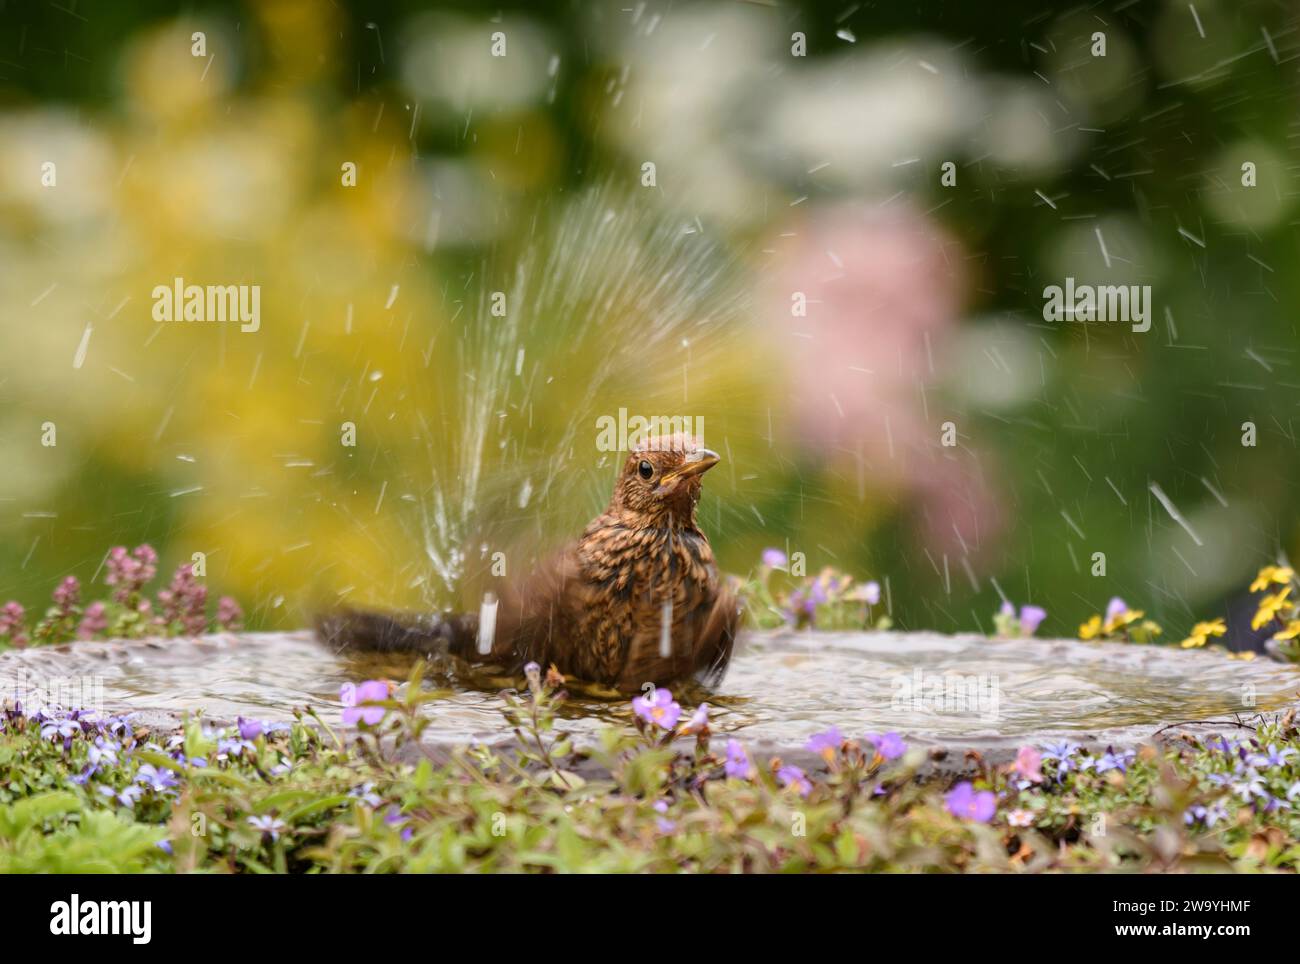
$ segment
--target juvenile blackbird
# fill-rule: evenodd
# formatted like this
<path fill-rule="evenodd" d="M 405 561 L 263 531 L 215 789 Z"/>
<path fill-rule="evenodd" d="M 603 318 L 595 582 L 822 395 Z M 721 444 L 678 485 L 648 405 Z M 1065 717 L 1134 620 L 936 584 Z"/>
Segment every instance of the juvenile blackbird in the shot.
<path fill-rule="evenodd" d="M 719 456 L 686 435 L 652 437 L 629 454 L 618 477 L 607 509 L 588 525 L 580 537 L 525 579 L 502 592 L 493 618 L 472 614 L 405 615 L 347 610 L 325 617 L 317 624 L 320 638 L 335 646 L 372 650 L 429 652 L 445 644 L 452 654 L 471 661 L 502 665 L 515 672 L 531 661 L 545 669 L 553 664 L 565 675 L 614 687 L 622 692 L 638 692 L 647 682 L 659 685 L 691 678 L 715 684 L 727 668 L 740 618 L 739 599 L 720 579 L 709 542 L 696 523 L 703 473 L 719 462 Z"/>

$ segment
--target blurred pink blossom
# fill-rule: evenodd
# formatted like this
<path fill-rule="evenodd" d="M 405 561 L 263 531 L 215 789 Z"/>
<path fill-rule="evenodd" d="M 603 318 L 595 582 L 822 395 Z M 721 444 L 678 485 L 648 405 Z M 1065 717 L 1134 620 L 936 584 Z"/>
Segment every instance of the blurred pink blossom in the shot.
<path fill-rule="evenodd" d="M 801 221 L 785 225 L 771 246 L 777 253 L 767 303 L 772 305 L 769 322 L 792 384 L 788 413 L 795 443 L 810 457 L 859 483 L 861 494 L 909 499 L 917 508 L 921 538 L 928 546 L 964 554 L 1000 527 L 1002 515 L 987 465 L 965 445 L 960 416 L 942 405 L 941 347 L 957 328 L 966 284 L 967 251 L 934 222 L 900 202 L 885 208 L 814 209 Z M 940 446 L 941 423 L 957 420 L 959 445 Z M 796 291 L 807 297 L 806 317 L 793 314 Z"/>

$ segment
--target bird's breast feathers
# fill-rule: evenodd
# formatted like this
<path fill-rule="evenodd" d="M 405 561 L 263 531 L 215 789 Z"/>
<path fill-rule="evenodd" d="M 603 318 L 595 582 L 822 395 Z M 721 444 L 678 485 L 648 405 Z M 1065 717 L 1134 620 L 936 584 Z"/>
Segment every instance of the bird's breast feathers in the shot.
<path fill-rule="evenodd" d="M 602 526 L 598 520 L 586 532 L 579 546 L 579 565 L 582 578 L 593 585 L 633 603 L 653 603 L 659 606 L 670 598 L 675 606 L 691 606 L 712 595 L 717 583 L 717 572 L 711 548 L 699 530 L 684 528 L 629 528 L 614 522 Z"/>

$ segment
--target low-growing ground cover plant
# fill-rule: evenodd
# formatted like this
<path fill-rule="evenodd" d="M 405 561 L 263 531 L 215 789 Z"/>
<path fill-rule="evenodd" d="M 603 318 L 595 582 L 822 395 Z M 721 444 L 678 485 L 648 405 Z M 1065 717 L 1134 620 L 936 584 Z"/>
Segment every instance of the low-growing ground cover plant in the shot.
<path fill-rule="evenodd" d="M 407 681 L 367 680 L 343 687 L 336 719 L 302 706 L 289 723 L 242 718 L 223 726 L 195 714 L 176 727 L 152 729 L 131 716 L 9 702 L 0 711 L 0 872 L 698 871 L 702 872 L 887 871 L 1297 870 L 1300 856 L 1300 735 L 1293 712 L 1234 720 L 1138 748 L 1086 747 L 1070 742 L 1025 744 L 1012 760 L 995 764 L 971 752 L 956 776 L 929 771 L 926 753 L 898 733 L 845 733 L 835 726 L 810 737 L 799 762 L 761 755 L 741 739 L 713 731 L 708 704 L 686 705 L 667 689 L 649 690 L 626 705 L 625 724 L 605 728 L 594 745 L 578 746 L 561 721 L 567 680 L 534 664 L 503 700 L 502 744 L 439 748 L 424 741 L 429 708 L 448 693 L 425 688 L 425 666 L 415 665 Z M 101 636 L 197 633 L 209 628 L 205 592 L 185 565 L 153 602 L 142 591 L 155 574 L 156 554 L 146 546 L 109 553 L 110 600 L 82 608 L 75 579 L 60 584 L 49 612 L 33 627 L 6 606 L 0 630 L 11 646 Z M 885 627 L 880 587 L 827 571 L 778 586 L 772 577 L 787 560 L 766 554 L 758 580 L 768 615 L 795 626 Z M 1285 607 L 1293 574 L 1281 568 L 1262 571 L 1258 590 L 1283 602 L 1260 607 L 1287 632 L 1296 614 Z M 1006 603 L 995 620 L 999 636 L 1032 636 L 1045 615 L 1039 607 Z M 1095 636 L 1135 641 L 1143 616 L 1115 600 Z M 1219 635 L 1215 621 L 1199 624 L 1181 645 L 1198 648 Z M 238 626 L 239 606 L 223 598 L 215 621 L 224 628 Z"/>
<path fill-rule="evenodd" d="M 507 698 L 504 723 L 515 739 L 505 747 L 432 748 L 419 741 L 428 718 L 420 709 L 445 694 L 421 688 L 419 665 L 403 685 L 371 680 L 343 693 L 343 720 L 329 721 L 303 711 L 292 724 L 243 719 L 221 728 L 194 717 L 173 732 L 153 732 L 124 717 L 11 706 L 0 720 L 0 872 L 189 871 L 237 872 L 474 871 L 839 871 L 1295 870 L 1300 858 L 1300 734 L 1291 715 L 1225 727 L 1230 733 L 1126 750 L 1065 743 L 1022 747 L 1013 761 L 995 767 L 973 753 L 963 779 L 917 779 L 926 756 L 895 733 L 844 734 L 834 727 L 809 739 L 817 767 L 758 757 L 743 742 L 710 733 L 708 706 L 683 707 L 662 688 L 634 700 L 628 725 L 606 728 L 595 747 L 578 749 L 556 721 L 563 681 L 530 665 L 526 685 Z"/>

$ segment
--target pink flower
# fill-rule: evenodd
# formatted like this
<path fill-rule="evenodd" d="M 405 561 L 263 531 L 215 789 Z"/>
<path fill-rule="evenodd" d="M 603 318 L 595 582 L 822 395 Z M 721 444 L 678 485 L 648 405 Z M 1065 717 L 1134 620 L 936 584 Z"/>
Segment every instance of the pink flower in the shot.
<path fill-rule="evenodd" d="M 21 604 L 15 601 L 8 601 L 0 610 L 0 637 L 8 636 L 16 629 L 22 628 L 25 611 Z"/>
<path fill-rule="evenodd" d="M 0 640 L 8 639 L 11 645 L 18 649 L 26 646 L 29 638 L 24 630 L 24 622 L 25 610 L 17 601 L 10 601 L 0 608 Z"/>
<path fill-rule="evenodd" d="M 806 204 L 792 209 L 787 220 L 774 225 L 773 258 L 764 274 L 758 304 L 767 306 L 767 333 L 780 348 L 781 367 L 773 373 L 789 396 L 782 413 L 793 445 L 830 475 L 854 477 L 860 464 L 870 464 L 869 484 L 880 499 L 917 502 L 915 517 L 924 529 L 915 538 L 933 550 L 965 553 L 975 531 L 983 544 L 1004 526 L 1006 498 L 998 496 L 998 468 L 987 456 L 930 446 L 930 417 L 915 385 L 936 376 L 936 365 L 959 371 L 962 360 L 947 349 L 959 330 L 968 283 L 964 250 L 936 219 L 902 202 L 881 207 L 852 205 L 818 208 Z M 806 313 L 795 313 L 794 292 L 806 297 Z"/>
<path fill-rule="evenodd" d="M 78 604 L 80 597 L 80 584 L 75 576 L 67 576 L 54 591 L 53 600 L 61 613 L 66 613 L 74 606 Z"/>
<path fill-rule="evenodd" d="M 340 688 L 340 696 L 345 708 L 342 712 L 342 721 L 344 725 L 355 725 L 358 720 L 372 726 L 381 722 L 387 711 L 383 706 L 363 706 L 362 704 L 386 701 L 390 695 L 387 682 L 376 680 L 369 680 L 357 685 L 349 683 Z"/>
<path fill-rule="evenodd" d="M 1012 768 L 1014 772 L 1030 783 L 1041 783 L 1044 778 L 1041 772 L 1041 753 L 1033 746 L 1025 745 L 1020 748 Z"/>
<path fill-rule="evenodd" d="M 87 607 L 77 633 L 78 637 L 82 639 L 91 639 L 108 629 L 108 624 L 105 603 L 96 601 Z"/>
<path fill-rule="evenodd" d="M 242 624 L 244 613 L 236 600 L 229 596 L 223 596 L 219 599 L 216 618 L 219 626 L 224 630 L 231 631 L 238 629 Z"/>
<path fill-rule="evenodd" d="M 168 588 L 160 591 L 157 596 L 162 609 L 161 617 L 165 626 L 179 624 L 182 631 L 190 635 L 200 635 L 207 630 L 206 602 L 207 598 L 207 587 L 196 580 L 190 564 L 183 564 L 178 567 Z"/>
<path fill-rule="evenodd" d="M 149 544 L 141 544 L 132 553 L 122 546 L 112 548 L 106 561 L 107 571 L 105 583 L 114 587 L 113 600 L 125 604 L 156 576 L 157 552 Z"/>

